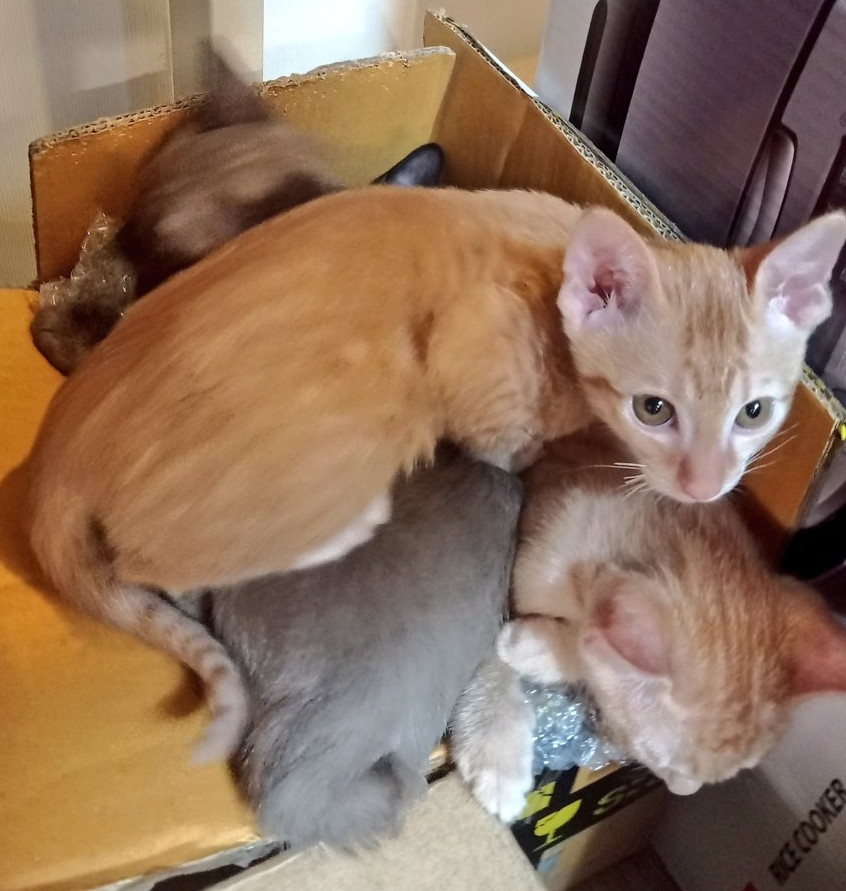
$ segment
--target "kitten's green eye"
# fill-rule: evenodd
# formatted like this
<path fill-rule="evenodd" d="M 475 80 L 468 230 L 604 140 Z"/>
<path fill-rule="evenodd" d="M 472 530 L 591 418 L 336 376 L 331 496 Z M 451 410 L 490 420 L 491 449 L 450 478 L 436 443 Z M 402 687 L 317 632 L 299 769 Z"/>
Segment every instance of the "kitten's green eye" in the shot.
<path fill-rule="evenodd" d="M 762 426 L 771 418 L 773 407 L 773 401 L 771 398 L 763 397 L 749 402 L 740 410 L 735 419 L 735 424 L 740 427 L 746 429 L 754 429 Z"/>
<path fill-rule="evenodd" d="M 632 398 L 632 408 L 639 421 L 646 425 L 653 426 L 660 426 L 670 421 L 675 416 L 675 409 L 671 403 L 658 396 L 652 395 L 639 395 Z"/>

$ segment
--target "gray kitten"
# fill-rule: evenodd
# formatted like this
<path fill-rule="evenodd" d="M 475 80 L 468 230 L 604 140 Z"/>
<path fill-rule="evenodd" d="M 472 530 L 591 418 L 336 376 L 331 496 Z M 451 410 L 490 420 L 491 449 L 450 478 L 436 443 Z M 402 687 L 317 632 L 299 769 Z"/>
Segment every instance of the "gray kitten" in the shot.
<path fill-rule="evenodd" d="M 333 564 L 253 581 L 210 595 L 210 625 L 242 670 L 251 701 L 251 725 L 239 756 L 238 775 L 265 831 L 296 847 L 318 842 L 347 847 L 370 842 L 397 829 L 404 809 L 424 792 L 427 757 L 444 732 L 454 704 L 482 660 L 490 653 L 506 604 L 522 488 L 516 477 L 442 447 L 435 464 L 395 484 L 393 517 L 370 541 Z"/>

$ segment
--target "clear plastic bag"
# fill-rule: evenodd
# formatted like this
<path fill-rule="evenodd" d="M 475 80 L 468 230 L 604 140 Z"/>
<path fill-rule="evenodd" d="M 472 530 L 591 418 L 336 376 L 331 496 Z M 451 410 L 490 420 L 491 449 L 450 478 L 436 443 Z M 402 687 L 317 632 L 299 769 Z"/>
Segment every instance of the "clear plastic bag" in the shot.
<path fill-rule="evenodd" d="M 621 752 L 602 738 L 597 713 L 589 698 L 571 686 L 545 686 L 524 682 L 524 695 L 534 710 L 536 719 L 534 735 L 534 774 L 540 773 L 542 769 L 565 770 L 575 766 L 598 770 L 612 763 L 625 761 L 625 753 Z"/>
<path fill-rule="evenodd" d="M 40 287 L 37 309 L 30 329 L 34 344 L 51 364 L 64 373 L 69 374 L 87 353 L 108 334 L 136 297 L 136 274 L 133 266 L 122 254 L 115 239 L 119 224 L 102 213 L 98 213 L 88 230 L 82 245 L 79 258 L 69 277 L 46 282 Z"/>

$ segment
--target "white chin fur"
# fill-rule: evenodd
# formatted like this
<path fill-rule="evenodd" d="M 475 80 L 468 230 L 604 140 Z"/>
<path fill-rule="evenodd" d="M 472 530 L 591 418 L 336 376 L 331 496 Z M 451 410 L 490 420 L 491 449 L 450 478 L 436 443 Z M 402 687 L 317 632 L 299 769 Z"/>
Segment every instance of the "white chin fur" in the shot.
<path fill-rule="evenodd" d="M 673 794 L 683 796 L 690 795 L 696 792 L 701 788 L 702 784 L 699 782 L 677 774 L 670 773 L 663 777 L 668 788 Z"/>

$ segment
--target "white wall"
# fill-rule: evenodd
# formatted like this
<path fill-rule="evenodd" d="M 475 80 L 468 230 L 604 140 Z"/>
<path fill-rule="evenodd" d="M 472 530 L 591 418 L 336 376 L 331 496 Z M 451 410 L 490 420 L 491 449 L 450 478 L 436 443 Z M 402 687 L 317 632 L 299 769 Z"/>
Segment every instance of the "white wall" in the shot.
<path fill-rule="evenodd" d="M 27 145 L 34 139 L 78 123 L 166 101 L 171 97 L 166 0 L 0 0 L 0 221 L 0 285 L 27 285 L 35 275 L 31 222 Z"/>
<path fill-rule="evenodd" d="M 264 77 L 268 79 L 295 72 L 302 73 L 324 64 L 348 59 L 365 57 L 388 51 L 422 46 L 422 24 L 425 9 L 443 6 L 452 17 L 469 27 L 475 35 L 503 60 L 536 56 L 538 50 L 550 0 L 432 0 L 283 0 L 264 0 Z"/>
<path fill-rule="evenodd" d="M 244 70 L 258 80 L 262 73 L 265 78 L 306 71 L 323 64 L 422 45 L 423 11 L 437 0 L 213 0 L 0 0 L 0 286 L 26 286 L 35 276 L 32 240 L 27 149 L 31 140 L 72 125 L 165 102 L 200 88 L 194 60 L 198 38 L 209 35 L 226 37 L 241 60 Z M 507 64 L 536 55 L 550 0 L 441 0 L 450 14 L 467 26 Z"/>

